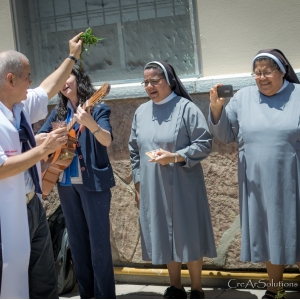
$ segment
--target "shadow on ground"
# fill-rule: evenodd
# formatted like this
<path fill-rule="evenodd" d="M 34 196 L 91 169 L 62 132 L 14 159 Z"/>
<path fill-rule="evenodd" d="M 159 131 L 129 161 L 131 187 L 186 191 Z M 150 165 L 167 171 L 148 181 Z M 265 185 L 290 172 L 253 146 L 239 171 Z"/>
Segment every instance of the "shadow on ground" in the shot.
<path fill-rule="evenodd" d="M 161 294 L 149 292 L 135 292 L 137 293 L 132 293 L 121 295 L 117 295 L 116 299 L 161 299 L 164 297 Z"/>
<path fill-rule="evenodd" d="M 247 291 L 242 291 L 230 290 L 230 292 L 227 290 L 221 290 L 217 289 L 215 290 L 205 291 L 205 298 L 208 299 L 257 299 L 257 296 Z M 163 295 L 159 293 L 145 292 L 140 291 L 140 292 L 124 294 L 125 295 L 119 295 L 118 294 L 117 299 L 162 299 Z"/>

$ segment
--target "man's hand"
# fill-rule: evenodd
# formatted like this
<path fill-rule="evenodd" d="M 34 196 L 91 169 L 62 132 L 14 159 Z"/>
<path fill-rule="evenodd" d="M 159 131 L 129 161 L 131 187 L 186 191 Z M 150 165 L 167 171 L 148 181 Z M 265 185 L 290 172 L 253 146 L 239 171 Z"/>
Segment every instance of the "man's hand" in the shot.
<path fill-rule="evenodd" d="M 82 48 L 82 42 L 83 42 L 80 38 L 80 36 L 84 33 L 82 32 L 80 33 L 74 37 L 69 41 L 69 45 L 70 55 L 74 56 L 77 59 L 79 59 Z"/>
<path fill-rule="evenodd" d="M 52 131 L 49 133 L 44 141 L 41 145 L 42 148 L 46 155 L 50 154 L 54 152 L 58 149 L 62 147 L 63 145 L 67 143 L 68 135 L 67 127 L 63 127 Z"/>
<path fill-rule="evenodd" d="M 42 133 L 35 135 L 35 139 L 37 146 L 42 144 L 46 138 L 48 134 L 49 133 Z"/>
<path fill-rule="evenodd" d="M 46 156 L 54 152 L 67 142 L 67 136 L 68 132 L 66 128 L 67 127 L 63 127 L 53 131 L 47 135 L 47 137 L 41 145 L 32 148 L 24 153 L 9 157 L 7 159 L 0 167 L 0 180 L 16 175 L 27 170 L 35 164 L 40 161 Z"/>

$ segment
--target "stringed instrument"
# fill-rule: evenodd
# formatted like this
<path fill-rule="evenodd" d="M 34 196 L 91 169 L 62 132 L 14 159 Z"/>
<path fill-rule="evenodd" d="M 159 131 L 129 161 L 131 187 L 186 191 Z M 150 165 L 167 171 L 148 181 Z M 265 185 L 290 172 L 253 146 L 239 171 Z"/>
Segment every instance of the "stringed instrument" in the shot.
<path fill-rule="evenodd" d="M 77 123 L 73 118 L 67 125 L 67 129 L 69 133 L 67 143 L 53 153 L 47 157 L 42 161 L 42 187 L 43 197 L 48 195 L 51 191 L 56 183 L 60 175 L 71 163 L 75 155 L 77 139 L 75 130 L 71 128 Z M 81 106 L 85 110 L 94 106 L 110 92 L 110 83 L 105 83 Z M 63 126 L 58 124 L 57 126 Z M 64 124 L 65 127 L 65 121 Z"/>

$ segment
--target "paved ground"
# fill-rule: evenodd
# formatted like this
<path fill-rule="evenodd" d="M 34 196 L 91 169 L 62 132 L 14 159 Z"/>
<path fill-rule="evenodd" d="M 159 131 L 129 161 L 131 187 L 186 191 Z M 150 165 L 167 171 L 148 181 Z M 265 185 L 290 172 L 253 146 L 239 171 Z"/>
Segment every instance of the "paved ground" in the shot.
<path fill-rule="evenodd" d="M 116 293 L 118 299 L 163 299 L 163 293 L 167 286 L 147 285 L 116 284 Z M 208 288 L 204 288 L 205 294 L 206 299 L 261 299 L 265 291 L 260 289 L 228 289 Z M 71 293 L 62 295 L 60 297 L 61 299 L 70 298 L 79 299 L 78 290 L 76 286 L 75 289 Z M 300 292 L 290 291 L 289 290 L 287 299 L 300 299 Z M 190 289 L 186 286 L 186 290 Z"/>

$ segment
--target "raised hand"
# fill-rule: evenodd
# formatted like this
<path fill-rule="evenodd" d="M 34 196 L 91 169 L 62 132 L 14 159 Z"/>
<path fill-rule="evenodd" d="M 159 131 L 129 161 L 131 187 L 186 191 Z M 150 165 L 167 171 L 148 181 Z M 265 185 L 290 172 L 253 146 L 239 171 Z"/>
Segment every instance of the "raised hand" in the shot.
<path fill-rule="evenodd" d="M 215 124 L 217 124 L 219 122 L 224 104 L 224 99 L 218 97 L 217 88 L 224 84 L 217 84 L 212 88 L 210 90 L 210 104 L 211 112 L 214 123 Z"/>
<path fill-rule="evenodd" d="M 69 45 L 70 55 L 74 56 L 77 59 L 79 59 L 82 48 L 82 39 L 80 39 L 80 36 L 84 33 L 82 32 L 81 32 L 70 40 L 69 41 Z"/>

